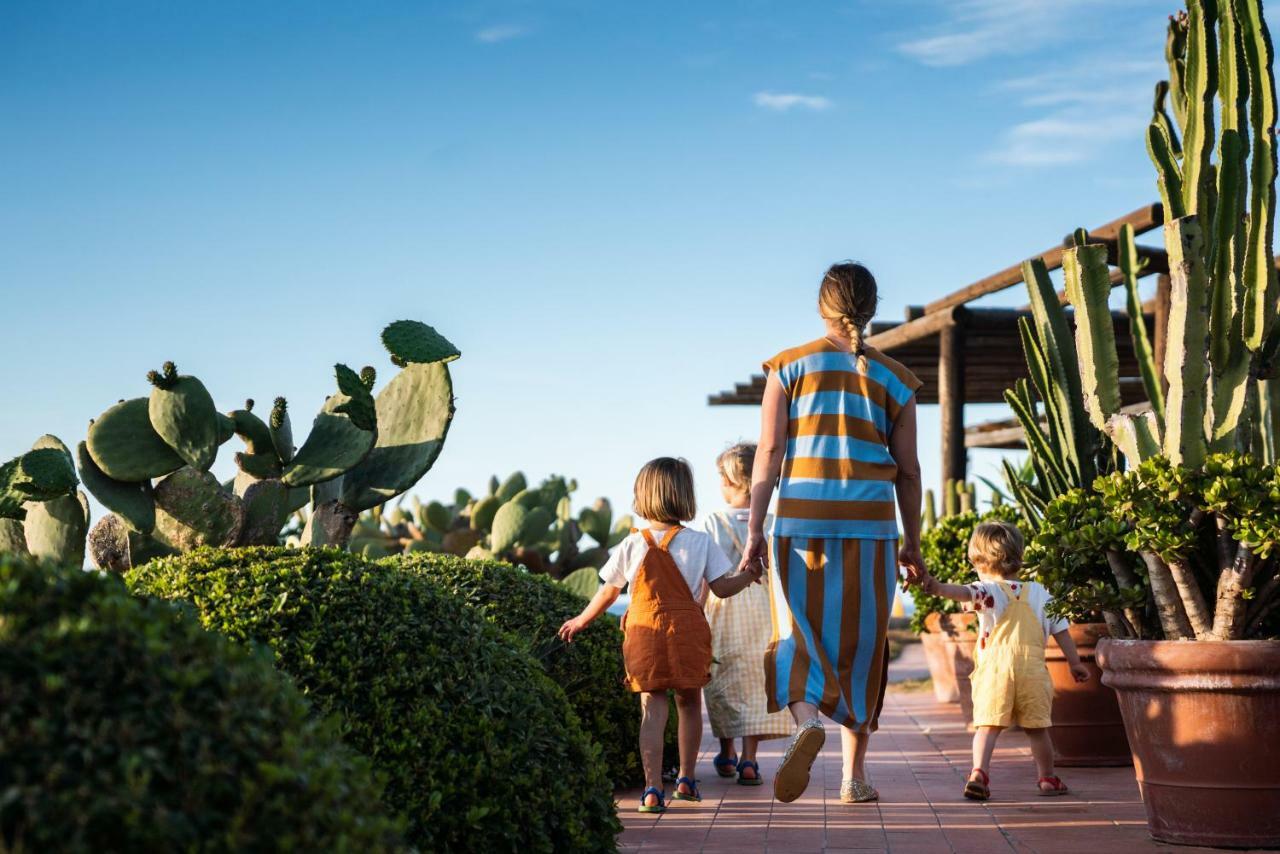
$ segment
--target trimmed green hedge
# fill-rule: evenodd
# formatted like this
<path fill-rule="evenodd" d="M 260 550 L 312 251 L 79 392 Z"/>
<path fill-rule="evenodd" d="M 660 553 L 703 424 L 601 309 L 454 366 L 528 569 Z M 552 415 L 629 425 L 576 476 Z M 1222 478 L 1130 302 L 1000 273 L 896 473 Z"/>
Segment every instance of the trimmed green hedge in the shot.
<path fill-rule="evenodd" d="M 383 813 L 369 763 L 342 745 L 331 723 L 320 722 L 288 679 L 274 670 L 265 651 L 249 651 L 201 628 L 196 620 L 166 602 L 133 598 L 117 578 L 73 568 L 64 569 L 11 555 L 0 555 L 0 850 L 33 852 L 160 851 L 402 851 L 401 826 Z"/>
<path fill-rule="evenodd" d="M 567 646 L 556 637 L 562 622 L 580 613 L 586 601 L 546 576 L 530 574 L 503 562 L 466 560 L 439 553 L 414 553 L 385 559 L 382 563 L 427 575 L 471 604 L 498 627 L 527 644 L 553 681 L 562 687 L 588 732 L 600 745 L 615 786 L 638 785 L 644 781 L 638 745 L 640 711 L 636 695 L 625 686 L 622 653 L 622 635 L 617 617 L 605 614 Z M 675 743 L 673 718 L 670 742 Z"/>
<path fill-rule="evenodd" d="M 205 625 L 240 641 L 262 641 L 274 649 L 278 666 L 290 674 L 318 706 L 341 717 L 347 742 L 370 757 L 388 779 L 385 801 L 409 820 L 408 840 L 425 851 L 609 851 L 620 828 L 605 767 L 563 694 L 524 650 L 517 648 L 464 603 L 421 574 L 397 571 L 333 549 L 248 548 L 198 551 L 152 562 L 125 577 L 135 590 L 191 601 Z"/>

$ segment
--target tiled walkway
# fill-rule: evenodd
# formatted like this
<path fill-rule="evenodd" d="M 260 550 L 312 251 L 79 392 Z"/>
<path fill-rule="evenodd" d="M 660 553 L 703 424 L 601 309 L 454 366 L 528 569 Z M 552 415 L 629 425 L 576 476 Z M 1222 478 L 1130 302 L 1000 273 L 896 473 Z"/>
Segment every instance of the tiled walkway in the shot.
<path fill-rule="evenodd" d="M 827 746 L 815 765 L 809 791 L 792 805 L 773 802 L 770 781 L 786 744 L 782 741 L 765 742 L 759 757 L 767 785 L 747 788 L 717 777 L 709 764 L 718 746 L 707 731 L 699 768 L 704 800 L 699 804 L 676 802 L 658 818 L 635 812 L 639 790 L 620 792 L 620 814 L 626 828 L 619 845 L 626 851 L 784 852 L 790 854 L 857 851 L 924 852 L 1038 852 L 1042 854 L 1136 854 L 1147 851 L 1190 852 L 1210 850 L 1158 844 L 1149 838 L 1132 768 L 1062 769 L 1059 773 L 1074 790 L 1068 797 L 1042 798 L 1035 796 L 1035 772 L 1024 736 L 1018 731 L 1003 736 L 992 767 L 993 800 L 981 805 L 959 796 L 969 767 L 969 739 L 956 706 L 935 704 L 931 692 L 904 692 L 892 687 L 868 759 L 872 781 L 882 794 L 879 804 L 847 805 L 839 803 L 840 757 L 838 733 L 829 725 Z"/>

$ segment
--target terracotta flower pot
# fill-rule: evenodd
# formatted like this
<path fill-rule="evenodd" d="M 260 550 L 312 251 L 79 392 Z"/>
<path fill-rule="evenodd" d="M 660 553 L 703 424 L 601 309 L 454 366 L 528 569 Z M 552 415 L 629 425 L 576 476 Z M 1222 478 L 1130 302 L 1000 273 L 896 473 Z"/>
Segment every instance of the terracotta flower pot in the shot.
<path fill-rule="evenodd" d="M 959 692 L 955 679 L 954 667 L 947 659 L 947 655 L 945 637 L 940 633 L 927 631 L 919 635 L 930 674 L 935 700 L 939 703 L 959 703 Z"/>
<path fill-rule="evenodd" d="M 1280 641 L 1141 641 L 1102 639 L 1096 648 L 1105 683 L 1117 691 L 1152 836 L 1160 841 L 1208 846 L 1264 848 L 1280 846 L 1280 739 L 1274 736 L 1275 721 L 1280 721 Z"/>
<path fill-rule="evenodd" d="M 935 644 L 938 670 L 929 656 L 929 646 L 925 647 L 927 660 L 934 683 L 935 696 L 941 702 L 959 702 L 966 725 L 972 723 L 972 703 L 970 677 L 973 669 L 976 632 L 973 628 L 977 620 L 976 614 L 966 612 L 957 614 L 929 614 L 925 622 L 927 632 L 935 638 L 927 643 Z"/>
<path fill-rule="evenodd" d="M 1106 623 L 1070 625 L 1070 634 L 1077 647 L 1081 660 L 1090 671 L 1091 679 L 1084 683 L 1075 683 L 1065 657 L 1055 641 L 1050 641 L 1046 648 L 1046 662 L 1054 687 L 1051 738 L 1054 747 L 1056 764 L 1064 766 L 1122 766 L 1131 764 L 1132 760 L 1116 693 L 1102 682 L 1101 673 L 1094 660 L 1094 648 L 1097 641 L 1108 636 Z"/>

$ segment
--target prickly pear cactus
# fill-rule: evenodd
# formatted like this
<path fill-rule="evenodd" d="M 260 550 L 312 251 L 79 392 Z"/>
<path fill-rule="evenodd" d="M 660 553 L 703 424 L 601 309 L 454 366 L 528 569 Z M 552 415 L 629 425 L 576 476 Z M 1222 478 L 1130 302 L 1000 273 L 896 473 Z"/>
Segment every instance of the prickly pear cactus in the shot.
<path fill-rule="evenodd" d="M 148 398 L 135 398 L 119 402 L 108 409 L 92 422 L 88 431 L 87 446 L 93 461 L 106 476 L 118 481 L 136 483 L 164 476 L 180 468 L 185 462 L 154 428 L 150 420 Z"/>
<path fill-rule="evenodd" d="M 165 362 L 161 370 L 148 373 L 147 378 L 153 387 L 148 400 L 148 415 L 152 426 L 170 448 L 188 465 L 200 470 L 206 470 L 214 463 L 219 445 L 219 428 L 218 413 L 211 396 L 201 381 L 194 377 L 179 375 L 174 362 Z"/>
<path fill-rule="evenodd" d="M 431 327 L 418 321 L 404 320 L 389 324 L 382 333 L 382 341 L 391 356 L 393 364 L 405 368 L 411 363 L 431 364 L 436 363 L 446 363 L 457 359 L 460 355 L 458 349 Z"/>
<path fill-rule="evenodd" d="M 236 545 L 245 522 L 245 510 L 241 499 L 224 491 L 218 481 L 208 473 L 188 466 L 180 469 L 157 483 L 155 487 L 156 516 L 155 537 L 162 544 L 180 552 L 186 552 L 202 546 L 229 546 Z"/>

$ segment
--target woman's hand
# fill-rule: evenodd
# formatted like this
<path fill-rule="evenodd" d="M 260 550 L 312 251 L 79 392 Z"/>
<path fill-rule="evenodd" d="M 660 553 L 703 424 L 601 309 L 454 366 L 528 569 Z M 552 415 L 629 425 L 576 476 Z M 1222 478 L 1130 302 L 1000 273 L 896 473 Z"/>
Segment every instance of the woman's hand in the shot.
<path fill-rule="evenodd" d="M 906 570 L 907 575 L 906 579 L 908 584 L 920 584 L 928 575 L 918 543 L 904 542 L 898 553 L 898 564 Z"/>
<path fill-rule="evenodd" d="M 762 533 L 749 533 L 744 549 L 742 559 L 739 566 L 739 571 L 754 575 L 756 583 L 760 581 L 763 569 L 767 564 L 767 544 L 766 539 Z"/>
<path fill-rule="evenodd" d="M 566 643 L 571 643 L 576 636 L 588 626 L 589 622 L 580 615 L 565 621 L 558 631 L 559 638 Z"/>

